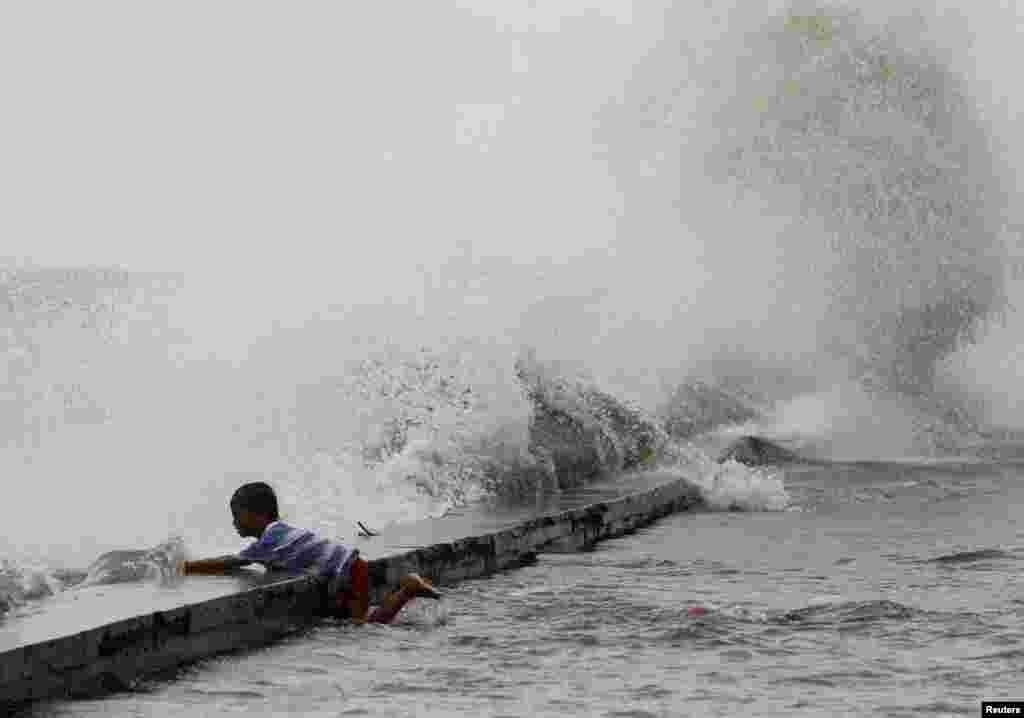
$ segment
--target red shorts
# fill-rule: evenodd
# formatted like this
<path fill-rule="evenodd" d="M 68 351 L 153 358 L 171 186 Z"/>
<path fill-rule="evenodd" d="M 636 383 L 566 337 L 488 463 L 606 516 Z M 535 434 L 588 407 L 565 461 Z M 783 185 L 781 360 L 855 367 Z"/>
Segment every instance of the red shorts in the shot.
<path fill-rule="evenodd" d="M 369 609 L 369 567 L 367 561 L 355 557 L 351 564 L 349 582 L 332 596 L 327 596 L 326 614 L 338 618 L 353 618 L 352 611 L 354 607 L 362 614 L 360 618 L 371 623 L 390 623 L 406 603 L 411 600 L 413 596 L 402 593 L 390 594 L 384 605 Z"/>
<path fill-rule="evenodd" d="M 350 618 L 350 601 L 362 597 L 364 602 L 368 602 L 369 590 L 369 579 L 368 562 L 357 557 L 352 560 L 350 571 L 350 581 L 346 587 L 331 595 L 326 596 L 326 613 L 330 616 L 340 618 Z"/>

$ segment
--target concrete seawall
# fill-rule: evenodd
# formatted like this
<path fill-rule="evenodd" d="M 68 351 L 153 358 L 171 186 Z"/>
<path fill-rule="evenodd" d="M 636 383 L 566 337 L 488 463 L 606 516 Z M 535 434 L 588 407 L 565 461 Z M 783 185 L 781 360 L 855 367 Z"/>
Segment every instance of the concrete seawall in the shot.
<path fill-rule="evenodd" d="M 0 633 L 0 706 L 8 707 L 39 699 L 89 696 L 130 686 L 134 680 L 220 653 L 262 645 L 314 623 L 320 598 L 320 583 L 313 577 L 285 577 L 245 571 L 240 576 L 188 579 L 175 592 L 158 592 L 152 585 L 62 594 L 37 615 L 10 620 Z M 376 603 L 404 572 L 416 571 L 444 585 L 529 563 L 538 553 L 575 550 L 630 532 L 668 514 L 697 506 L 701 502 L 696 487 L 684 479 L 659 472 L 651 472 L 557 496 L 538 505 L 488 513 L 473 510 L 400 528 L 359 544 L 360 551 L 370 562 L 371 592 Z M 121 601 L 113 611 L 110 598 L 116 593 Z"/>

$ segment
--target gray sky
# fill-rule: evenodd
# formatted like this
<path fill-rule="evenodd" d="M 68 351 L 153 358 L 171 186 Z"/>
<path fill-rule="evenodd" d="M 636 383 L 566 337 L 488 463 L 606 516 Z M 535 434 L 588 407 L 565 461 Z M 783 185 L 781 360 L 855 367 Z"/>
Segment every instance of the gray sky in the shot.
<path fill-rule="evenodd" d="M 526 78 L 531 71 L 526 4 L 507 3 L 500 22 L 482 13 L 499 3 L 474 3 L 474 11 L 439 2 L 307 3 L 300 9 L 262 2 L 152 5 L 108 1 L 100 4 L 5 4 L 0 41 L 5 110 L 0 123 L 4 161 L 0 176 L 4 198 L 1 254 L 48 264 L 114 264 L 130 268 L 235 271 L 271 276 L 292 272 L 322 281 L 341 276 L 350 286 L 378 290 L 382 265 L 397 270 L 435 261 L 462 238 L 498 252 L 514 231 L 519 256 L 558 251 L 532 227 L 587 224 L 570 197 L 544 202 L 568 178 L 576 196 L 601 196 L 606 178 L 573 161 L 571 178 L 564 177 L 565 158 L 549 160 L 544 172 L 529 171 L 538 156 L 479 161 L 481 149 L 520 102 L 544 100 L 566 89 Z M 584 159 L 591 140 L 575 128 L 581 112 L 629 72 L 620 50 L 612 50 L 590 80 L 575 80 L 569 112 L 550 109 L 543 132 L 572 160 Z M 535 18 L 553 40 L 559 14 L 576 15 L 584 3 L 557 3 L 558 9 Z M 593 14 L 595 27 L 615 31 L 616 16 Z M 550 50 L 541 34 L 535 44 L 541 68 Z M 529 222 L 521 207 L 532 200 L 534 205 Z M 581 37 L 592 49 L 601 37 Z"/>

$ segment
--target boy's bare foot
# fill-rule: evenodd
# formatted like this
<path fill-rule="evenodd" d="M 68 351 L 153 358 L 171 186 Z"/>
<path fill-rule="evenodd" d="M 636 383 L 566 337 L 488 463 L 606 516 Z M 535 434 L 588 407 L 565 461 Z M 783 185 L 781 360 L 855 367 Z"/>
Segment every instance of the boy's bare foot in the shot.
<path fill-rule="evenodd" d="M 400 588 L 404 591 L 416 597 L 424 597 L 439 600 L 442 596 L 427 580 L 417 574 L 413 573 L 402 576 L 399 582 Z"/>

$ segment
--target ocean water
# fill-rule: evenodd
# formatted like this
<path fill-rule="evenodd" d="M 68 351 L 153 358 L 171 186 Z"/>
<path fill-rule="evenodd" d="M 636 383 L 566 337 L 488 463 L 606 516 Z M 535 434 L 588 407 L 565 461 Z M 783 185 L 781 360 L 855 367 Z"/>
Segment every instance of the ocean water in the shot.
<path fill-rule="evenodd" d="M 34 715 L 219 715 L 225 712 L 374 715 L 774 715 L 967 713 L 1021 684 L 1014 569 L 1022 556 L 1015 508 L 1021 501 L 1018 456 L 996 440 L 1020 434 L 1021 257 L 1019 35 L 1020 9 L 1009 3 L 828 1 L 453 3 L 451 8 L 319 5 L 308 15 L 261 3 L 159 10 L 110 6 L 66 8 L 68 23 L 27 5 L 4 7 L 2 52 L 12 54 L 3 184 L 12 198 L 0 221 L 0 481 L 9 501 L 0 532 L 0 621 L 13 622 L 81 583 L 161 582 L 175 559 L 237 550 L 226 502 L 239 483 L 262 479 L 277 486 L 285 518 L 344 541 L 361 521 L 380 531 L 476 502 L 507 502 L 581 478 L 551 471 L 556 453 L 612 476 L 638 458 L 698 482 L 710 510 L 676 516 L 585 554 L 543 556 L 535 566 L 453 587 L 441 606 L 415 606 L 391 629 L 326 624 L 258 652 L 215 659 L 125 695 L 32 707 Z M 772 471 L 716 462 L 699 429 L 722 439 L 754 433 L 837 463 Z M 579 430 L 573 439 L 553 428 L 559 415 Z M 538 384 L 525 393 L 524 357 Z"/>
<path fill-rule="evenodd" d="M 1024 471 L 1018 464 L 943 464 L 904 462 L 864 464 L 786 471 L 787 508 L 779 511 L 682 513 L 589 552 L 542 555 L 536 565 L 450 587 L 442 604 L 412 604 L 391 627 L 356 627 L 332 621 L 258 651 L 212 659 L 180 672 L 174 680 L 145 683 L 135 691 L 97 700 L 37 705 L 25 716 L 209 716 L 243 712 L 248 715 L 487 716 L 682 716 L 724 715 L 854 716 L 977 715 L 981 699 L 1020 698 L 1024 636 L 1018 574 L 1024 555 L 1024 521 L 1017 510 L 1024 498 Z M 705 616 L 689 617 L 687 608 L 708 608 Z"/>

